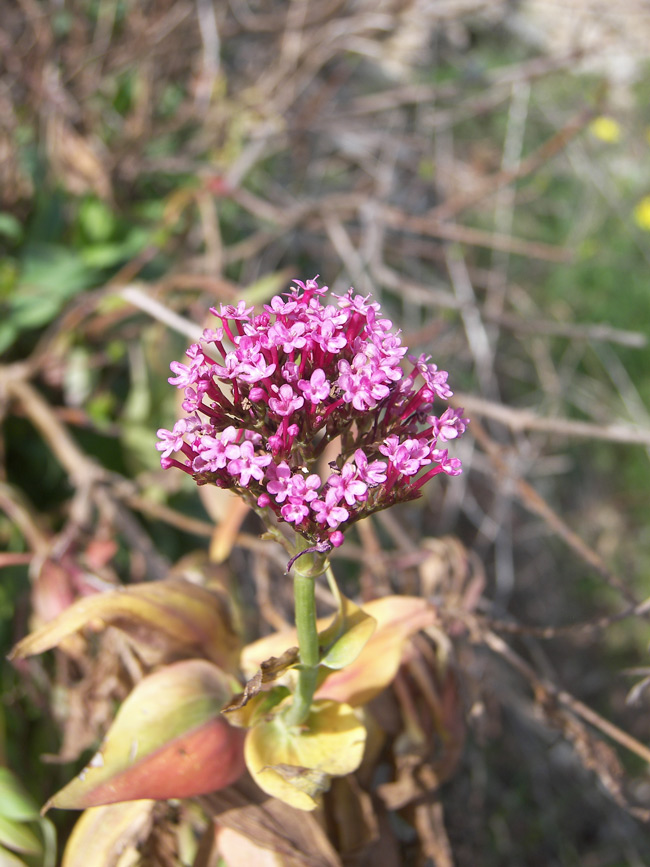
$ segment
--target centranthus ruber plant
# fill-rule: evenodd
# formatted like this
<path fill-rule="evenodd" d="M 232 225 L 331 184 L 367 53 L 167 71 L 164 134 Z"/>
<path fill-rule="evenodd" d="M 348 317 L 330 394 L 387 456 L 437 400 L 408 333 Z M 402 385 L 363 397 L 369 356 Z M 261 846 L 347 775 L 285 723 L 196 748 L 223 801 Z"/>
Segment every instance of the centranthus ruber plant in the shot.
<path fill-rule="evenodd" d="M 19 642 L 12 655 L 17 660 L 57 647 L 77 655 L 81 646 L 68 640 L 77 633 L 112 626 L 141 654 L 144 668 L 87 767 L 49 800 L 47 806 L 69 809 L 106 808 L 123 801 L 146 802 L 203 795 L 234 784 L 247 766 L 255 782 L 267 793 L 300 810 L 314 810 L 332 780 L 356 771 L 365 755 L 367 703 L 395 679 L 408 638 L 420 629 L 436 630 L 437 612 L 428 599 L 404 596 L 378 597 L 360 608 L 340 593 L 327 557 L 356 522 L 374 512 L 419 496 L 425 483 L 436 475 L 457 475 L 461 462 L 448 454 L 447 444 L 463 434 L 467 422 L 460 409 L 437 407 L 451 396 L 446 374 L 425 356 L 410 357 L 392 323 L 381 315 L 379 304 L 353 291 L 338 297 L 311 279 L 276 298 L 258 315 L 244 302 L 212 311 L 219 322 L 187 350 L 187 364 L 173 363 L 171 383 L 183 389 L 185 415 L 169 430 L 158 431 L 162 467 L 180 469 L 198 482 L 232 490 L 259 514 L 269 535 L 285 547 L 294 587 L 296 629 L 270 635 L 242 648 L 227 593 L 177 576 L 120 587 L 81 598 Z M 329 624 L 316 621 L 315 581 L 325 575 L 339 608 Z M 84 862 L 87 839 L 94 839 L 96 814 L 88 810 L 80 819 L 68 849 Z"/>
<path fill-rule="evenodd" d="M 170 383 L 184 391 L 183 415 L 170 430 L 158 430 L 161 463 L 164 469 L 177 468 L 192 476 L 199 485 L 211 484 L 234 491 L 257 512 L 271 535 L 286 547 L 293 576 L 298 654 L 288 651 L 279 661 L 273 658 L 229 710 L 231 721 L 250 728 L 245 750 L 247 763 L 261 787 L 300 808 L 311 809 L 330 776 L 352 772 L 362 759 L 365 730 L 349 704 L 319 698 L 328 675 L 354 661 L 373 632 L 375 621 L 339 594 L 327 556 L 356 522 L 375 512 L 419 497 L 424 484 L 438 474 L 455 476 L 461 472 L 461 460 L 449 455 L 447 444 L 462 435 L 468 422 L 457 408 L 436 409 L 452 395 L 446 374 L 425 355 L 412 357 L 377 302 L 350 291 L 338 296 L 313 279 L 296 284 L 284 297 L 277 296 L 258 314 L 244 302 L 210 309 L 218 321 L 187 352 L 187 363 L 172 362 Z M 315 579 L 325 574 L 340 605 L 333 624 L 319 634 L 315 613 Z M 340 442 L 339 453 L 323 477 L 319 471 L 320 457 L 333 441 Z"/>

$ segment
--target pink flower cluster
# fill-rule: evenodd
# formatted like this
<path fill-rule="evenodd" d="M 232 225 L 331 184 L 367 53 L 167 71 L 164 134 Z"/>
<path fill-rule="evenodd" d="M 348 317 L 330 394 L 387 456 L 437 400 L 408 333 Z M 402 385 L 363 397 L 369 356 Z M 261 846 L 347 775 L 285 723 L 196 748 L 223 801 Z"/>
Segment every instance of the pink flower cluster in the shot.
<path fill-rule="evenodd" d="M 459 475 L 461 460 L 449 456 L 445 443 L 462 435 L 469 420 L 462 417 L 462 409 L 447 408 L 438 416 L 433 414 L 433 402 L 451 397 L 446 371 L 439 370 L 426 356 L 410 357 L 411 369 L 406 375 L 401 367 L 407 351 L 389 319 L 381 318 L 379 304 L 350 290 L 342 296 L 331 294 L 334 304 L 322 303 L 329 290 L 315 280 L 297 283 L 283 299 L 276 295 L 258 316 L 245 302 L 210 309 L 220 322 L 219 328 L 204 330 L 201 342 L 188 347 L 186 363 L 172 362 L 170 383 L 184 390 L 183 410 L 187 413 L 171 430 L 158 430 L 162 467 L 179 467 L 201 484 L 211 483 L 237 491 L 264 517 L 271 511 L 321 549 L 342 544 L 344 529 L 368 514 L 418 496 L 423 484 L 437 474 Z M 340 436 L 340 453 L 324 481 L 315 468 L 328 443 Z"/>

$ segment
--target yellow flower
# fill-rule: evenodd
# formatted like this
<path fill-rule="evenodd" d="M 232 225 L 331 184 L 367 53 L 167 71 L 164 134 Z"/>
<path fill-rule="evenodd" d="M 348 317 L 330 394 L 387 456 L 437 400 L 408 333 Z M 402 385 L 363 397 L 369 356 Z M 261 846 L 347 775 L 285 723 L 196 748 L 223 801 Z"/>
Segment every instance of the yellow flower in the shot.
<path fill-rule="evenodd" d="M 646 196 L 638 203 L 634 210 L 634 218 L 638 226 L 643 230 L 650 231 L 650 196 Z"/>
<path fill-rule="evenodd" d="M 611 117 L 603 116 L 599 116 L 593 120 L 589 126 L 591 133 L 600 140 L 609 143 L 614 143 L 619 141 L 621 137 L 621 128 L 619 123 Z"/>

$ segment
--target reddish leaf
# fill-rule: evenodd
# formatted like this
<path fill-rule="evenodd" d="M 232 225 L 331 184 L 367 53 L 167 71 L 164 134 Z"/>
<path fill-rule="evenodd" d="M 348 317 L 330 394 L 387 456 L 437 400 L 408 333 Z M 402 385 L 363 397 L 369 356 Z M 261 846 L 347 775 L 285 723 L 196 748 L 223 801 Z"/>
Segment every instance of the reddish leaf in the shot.
<path fill-rule="evenodd" d="M 239 777 L 243 769 L 243 750 L 244 732 L 231 726 L 219 712 L 232 693 L 230 680 L 220 669 L 205 660 L 187 660 L 164 668 L 141 681 L 122 705 L 99 751 L 82 773 L 53 797 L 45 807 L 80 809 L 130 800 L 184 798 L 217 790 L 230 784 Z"/>

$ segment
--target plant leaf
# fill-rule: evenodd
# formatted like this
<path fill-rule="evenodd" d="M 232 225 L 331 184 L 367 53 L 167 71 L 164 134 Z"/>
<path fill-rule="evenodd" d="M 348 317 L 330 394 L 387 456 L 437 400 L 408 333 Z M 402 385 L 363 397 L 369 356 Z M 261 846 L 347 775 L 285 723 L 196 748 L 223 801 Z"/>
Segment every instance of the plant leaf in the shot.
<path fill-rule="evenodd" d="M 326 698 L 347 703 L 354 707 L 364 705 L 390 684 L 399 669 L 408 638 L 422 628 L 436 624 L 438 619 L 435 609 L 426 599 L 416 597 L 392 596 L 373 600 L 365 605 L 365 609 L 377 622 L 376 630 L 354 662 L 341 670 L 332 672 L 318 689 L 316 694 L 318 698 Z"/>
<path fill-rule="evenodd" d="M 204 656 L 231 672 L 236 669 L 240 641 L 232 628 L 225 604 L 217 594 L 200 586 L 181 579 L 173 578 L 160 581 L 148 582 L 122 587 L 116 590 L 79 599 L 57 617 L 20 641 L 12 651 L 10 658 L 20 658 L 40 653 L 59 645 L 67 637 L 90 625 L 101 627 L 110 623 L 128 632 L 129 628 L 145 626 L 152 628 L 158 638 L 162 632 L 167 639 L 185 647 L 198 648 Z"/>
<path fill-rule="evenodd" d="M 21 821 L 39 820 L 40 815 L 39 810 L 13 773 L 7 767 L 0 767 L 0 816 L 10 819 Z"/>
<path fill-rule="evenodd" d="M 249 727 L 258 713 L 266 713 L 276 704 L 284 698 L 287 691 L 284 687 L 274 690 L 262 691 L 264 685 L 274 682 L 288 670 L 299 663 L 299 654 L 297 646 L 288 649 L 279 657 L 273 657 L 263 662 L 257 672 L 246 683 L 243 691 L 237 695 L 223 708 L 222 713 L 228 714 L 228 718 L 232 723 L 241 727 Z"/>
<path fill-rule="evenodd" d="M 49 800 L 46 807 L 78 809 L 146 798 L 158 799 L 183 798 L 214 791 L 233 782 L 243 771 L 243 732 L 232 727 L 219 712 L 231 694 L 230 678 L 206 660 L 186 660 L 166 667 L 143 679 L 123 703 L 99 751 L 80 775 Z"/>
<path fill-rule="evenodd" d="M 139 800 L 121 804 L 114 804 L 88 809 L 80 817 L 74 827 L 65 849 L 61 867 L 86 867 L 90 864 L 114 864 L 118 857 L 130 849 L 135 850 L 135 846 L 148 835 L 152 821 L 152 812 L 156 802 L 152 800 Z M 89 862 L 89 853 L 93 854 Z"/>
<path fill-rule="evenodd" d="M 16 855 L 6 849 L 0 844 L 0 867 L 27 867 L 24 861 Z"/>
<path fill-rule="evenodd" d="M 321 663 L 332 669 L 336 669 L 349 665 L 358 655 L 376 628 L 375 619 L 367 612 L 367 606 L 363 609 L 341 594 L 339 600 L 339 610 L 332 619 L 320 618 L 317 622 L 321 652 Z M 240 664 L 247 677 L 251 677 L 267 658 L 281 655 L 286 648 L 297 644 L 297 633 L 295 628 L 274 633 L 244 647 L 240 660 Z"/>
<path fill-rule="evenodd" d="M 29 855 L 35 855 L 42 852 L 42 844 L 38 837 L 31 828 L 20 822 L 6 818 L 5 816 L 0 816 L 0 843 L 10 849 L 17 852 Z"/>
<path fill-rule="evenodd" d="M 315 701 L 307 719 L 302 727 L 288 727 L 282 718 L 280 705 L 274 715 L 257 725 L 248 732 L 245 745 L 246 764 L 256 783 L 267 793 L 298 809 L 313 810 L 318 804 L 319 795 L 329 787 L 329 777 L 347 775 L 355 770 L 362 760 L 366 737 L 366 730 L 350 706 L 332 701 Z"/>
<path fill-rule="evenodd" d="M 348 665 L 356 659 L 376 629 L 376 620 L 345 596 L 340 593 L 339 602 L 339 610 L 329 626 L 319 634 L 319 643 L 322 649 L 321 663 L 331 669 L 340 669 Z"/>

